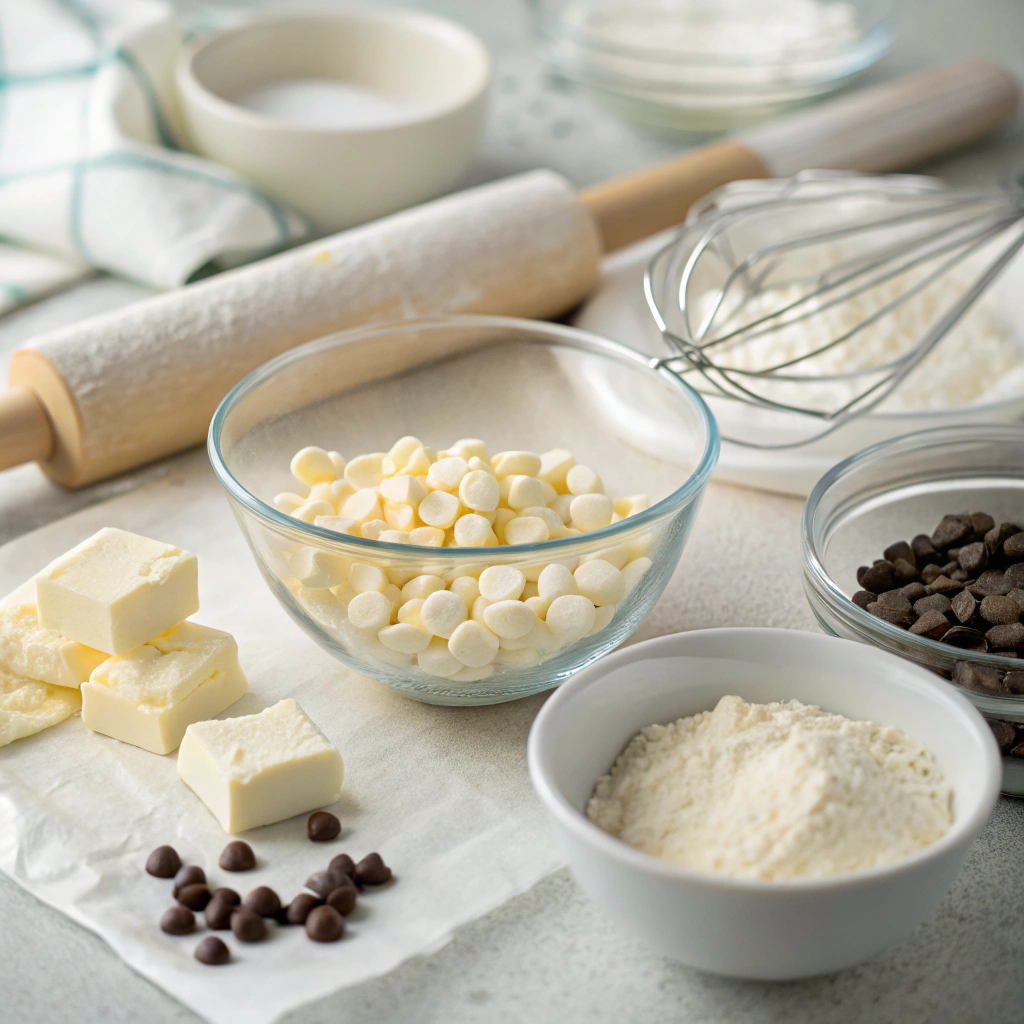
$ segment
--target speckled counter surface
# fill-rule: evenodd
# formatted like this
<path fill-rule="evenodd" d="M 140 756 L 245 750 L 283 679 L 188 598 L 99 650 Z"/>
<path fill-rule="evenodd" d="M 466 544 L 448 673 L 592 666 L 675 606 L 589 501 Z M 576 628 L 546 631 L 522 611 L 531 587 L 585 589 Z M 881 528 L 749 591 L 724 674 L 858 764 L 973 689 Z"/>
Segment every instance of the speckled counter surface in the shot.
<path fill-rule="evenodd" d="M 706 976 L 664 961 L 606 922 L 582 897 L 565 870 L 459 932 L 447 947 L 378 979 L 295 1012 L 289 1024 L 377 1024 L 626 1021 L 726 1024 L 772 1021 L 814 1024 L 1020 1021 L 1024 1015 L 1024 801 L 1002 799 L 954 888 L 936 915 L 907 942 L 858 969 L 810 981 L 781 985 L 744 984 Z M 495 92 L 486 144 L 470 181 L 480 181 L 536 166 L 551 166 L 582 185 L 673 154 L 688 142 L 650 134 L 618 121 L 548 75 L 531 53 L 525 8 L 519 0 L 423 0 L 415 5 L 458 18 L 482 35 L 496 56 Z M 800 501 L 713 485 L 673 584 L 634 639 L 694 628 L 733 625 L 815 628 L 800 586 L 798 533 Z M 0 876 L 0 1024 L 130 1024 L 198 1020 L 132 972 L 100 941 Z M 983 55 L 1002 61 L 1024 78 L 1024 2 L 1015 0 L 908 0 L 898 46 L 871 77 L 878 80 L 966 56 Z M 166 463 L 75 493 L 60 491 L 29 466 L 0 475 L 0 543 L 166 472 Z M 0 363 L 26 337 L 146 294 L 138 285 L 99 278 L 0 321 Z M 991 182 L 1024 168 L 1024 119 L 987 145 L 926 168 L 956 181 Z"/>

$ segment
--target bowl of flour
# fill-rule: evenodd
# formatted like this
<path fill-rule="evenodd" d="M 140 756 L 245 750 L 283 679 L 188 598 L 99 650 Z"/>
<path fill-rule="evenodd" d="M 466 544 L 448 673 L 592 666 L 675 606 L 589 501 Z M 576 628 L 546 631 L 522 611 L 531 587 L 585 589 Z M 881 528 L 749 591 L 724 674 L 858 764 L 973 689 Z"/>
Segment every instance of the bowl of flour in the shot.
<path fill-rule="evenodd" d="M 983 827 L 998 796 L 1000 774 L 998 750 L 986 723 L 968 701 L 925 670 L 879 650 L 817 634 L 769 629 L 716 629 L 677 634 L 628 647 L 576 676 L 548 701 L 534 725 L 529 742 L 530 774 L 580 886 L 609 917 L 672 959 L 712 972 L 751 979 L 782 980 L 821 974 L 856 965 L 907 937 L 936 907 L 959 873 L 970 844 Z"/>

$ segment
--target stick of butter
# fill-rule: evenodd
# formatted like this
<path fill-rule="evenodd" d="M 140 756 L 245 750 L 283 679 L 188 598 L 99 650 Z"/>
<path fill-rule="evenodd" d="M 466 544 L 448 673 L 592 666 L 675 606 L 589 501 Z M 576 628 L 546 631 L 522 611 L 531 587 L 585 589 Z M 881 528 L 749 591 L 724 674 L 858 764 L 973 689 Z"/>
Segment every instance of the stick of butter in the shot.
<path fill-rule="evenodd" d="M 339 751 L 318 729 L 293 699 L 285 699 L 257 714 L 224 720 L 200 722 L 189 726 L 180 747 L 177 764 L 178 774 L 205 804 L 229 834 L 276 822 L 337 801 L 345 771 Z"/>
<path fill-rule="evenodd" d="M 50 564 L 35 579 L 39 625 L 110 655 L 125 654 L 182 622 L 199 608 L 197 557 L 173 546 L 108 526 Z"/>
<path fill-rule="evenodd" d="M 77 690 L 65 687 L 55 686 L 0 669 L 0 748 L 15 740 L 29 736 L 55 725 L 79 711 L 81 707 L 81 696 Z"/>
<path fill-rule="evenodd" d="M 82 686 L 82 719 L 87 728 L 162 755 L 177 749 L 189 724 L 215 717 L 240 698 L 249 687 L 239 663 L 237 644 L 229 633 L 187 621 L 128 653 L 104 660 Z"/>
<path fill-rule="evenodd" d="M 106 654 L 69 639 L 39 625 L 35 603 L 35 581 L 29 580 L 0 603 L 0 668 L 12 674 L 58 686 L 78 689 L 96 667 L 106 659 Z"/>

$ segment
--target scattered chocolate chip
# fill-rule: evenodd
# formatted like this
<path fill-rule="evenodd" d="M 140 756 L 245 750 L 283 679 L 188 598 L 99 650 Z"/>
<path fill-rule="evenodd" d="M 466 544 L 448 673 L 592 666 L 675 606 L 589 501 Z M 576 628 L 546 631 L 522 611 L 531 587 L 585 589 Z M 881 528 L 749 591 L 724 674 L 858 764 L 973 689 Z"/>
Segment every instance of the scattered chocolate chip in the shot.
<path fill-rule="evenodd" d="M 333 942 L 339 940 L 344 933 L 345 925 L 342 915 L 335 908 L 324 905 L 313 908 L 309 913 L 305 921 L 305 927 L 308 937 L 314 941 L 321 942 Z"/>
<path fill-rule="evenodd" d="M 868 605 L 866 610 L 872 615 L 901 628 L 907 629 L 913 623 L 913 615 L 908 611 L 899 611 L 885 608 L 877 602 Z"/>
<path fill-rule="evenodd" d="M 955 515 L 945 515 L 931 536 L 930 541 L 936 549 L 945 550 L 960 543 L 970 536 L 972 529 L 969 517 L 963 517 Z"/>
<path fill-rule="evenodd" d="M 969 518 L 971 527 L 974 533 L 979 536 L 982 536 L 995 527 L 995 522 L 993 518 L 986 513 L 972 513 Z"/>
<path fill-rule="evenodd" d="M 937 563 L 941 557 L 927 535 L 919 534 L 913 538 L 910 544 L 911 548 L 914 552 L 916 564 L 920 566 L 924 566 L 931 563 Z"/>
<path fill-rule="evenodd" d="M 1008 670 L 1004 677 L 1003 683 L 1005 688 L 1008 693 L 1016 695 L 1024 695 L 1024 670 Z"/>
<path fill-rule="evenodd" d="M 979 613 L 982 618 L 992 625 L 1002 625 L 1017 622 L 1020 616 L 1020 609 L 1015 601 L 1007 596 L 985 596 L 980 604 Z"/>
<path fill-rule="evenodd" d="M 980 570 L 984 569 L 988 562 L 988 553 L 983 543 L 976 542 L 962 547 L 958 554 L 958 562 L 961 569 L 973 575 L 977 575 Z"/>
<path fill-rule="evenodd" d="M 959 661 L 954 666 L 952 674 L 952 681 L 958 685 L 977 692 L 988 693 L 1004 693 L 1002 678 L 1003 674 L 1000 670 L 984 666 L 975 665 L 965 661 Z"/>
<path fill-rule="evenodd" d="M 914 613 L 919 617 L 927 612 L 937 612 L 944 615 L 951 610 L 951 602 L 944 594 L 934 594 L 932 595 L 924 596 L 914 602 L 913 609 Z"/>
<path fill-rule="evenodd" d="M 856 571 L 855 577 L 858 584 L 861 584 L 864 575 L 868 570 L 869 567 L 865 566 L 860 566 Z"/>
<path fill-rule="evenodd" d="M 936 563 L 928 563 L 923 569 L 921 573 L 921 582 L 927 586 L 942 574 L 940 565 Z"/>
<path fill-rule="evenodd" d="M 176 895 L 178 902 L 193 911 L 203 911 L 211 899 L 211 893 L 209 887 L 203 883 L 193 883 L 182 888 Z"/>
<path fill-rule="evenodd" d="M 911 545 L 904 541 L 898 541 L 886 548 L 883 553 L 883 559 L 895 564 L 898 559 L 902 559 L 912 564 L 916 564 L 916 555 Z"/>
<path fill-rule="evenodd" d="M 256 865 L 256 860 L 254 852 L 249 844 L 240 840 L 236 840 L 227 844 L 221 854 L 219 860 L 219 866 L 225 871 L 238 872 L 252 870 Z"/>
<path fill-rule="evenodd" d="M 926 611 L 909 629 L 912 634 L 938 640 L 951 628 L 948 619 L 939 611 Z"/>
<path fill-rule="evenodd" d="M 941 638 L 941 642 L 963 649 L 984 653 L 988 651 L 988 642 L 984 634 L 977 630 L 964 626 L 954 626 Z"/>
<path fill-rule="evenodd" d="M 228 947 L 222 940 L 215 936 L 208 936 L 201 941 L 196 948 L 194 955 L 197 960 L 208 965 L 221 965 L 228 962 L 230 958 L 230 951 Z"/>
<path fill-rule="evenodd" d="M 188 885 L 197 884 L 204 884 L 206 881 L 206 876 L 203 869 L 195 865 L 187 865 L 180 868 L 176 873 L 174 877 L 174 883 L 172 893 L 176 898 L 180 891 Z"/>
<path fill-rule="evenodd" d="M 915 581 L 919 579 L 919 573 L 915 565 L 903 559 L 898 559 L 893 564 L 893 569 L 895 578 L 898 585 L 904 584 L 909 581 Z"/>
<path fill-rule="evenodd" d="M 1024 646 L 1024 625 L 1019 622 L 1014 622 L 1009 624 L 999 624 L 986 631 L 985 635 L 991 649 L 1010 649 Z"/>
<path fill-rule="evenodd" d="M 869 567 L 858 581 L 863 589 L 879 594 L 894 589 L 896 582 L 895 572 L 892 563 L 884 560 Z"/>
<path fill-rule="evenodd" d="M 307 824 L 307 835 L 312 842 L 327 842 L 337 838 L 341 831 L 341 822 L 334 814 L 324 811 L 318 811 L 310 815 Z"/>
<path fill-rule="evenodd" d="M 379 853 L 373 852 L 364 857 L 356 866 L 355 877 L 356 883 L 360 885 L 380 885 L 390 880 L 392 876 L 392 871 L 384 862 Z"/>
<path fill-rule="evenodd" d="M 1005 573 L 998 570 L 988 570 L 980 575 L 976 581 L 969 588 L 972 594 L 979 599 L 989 596 L 1000 596 L 1005 595 L 1012 589 Z"/>
<path fill-rule="evenodd" d="M 992 719 L 985 719 L 993 733 L 997 743 L 1002 753 L 1007 753 L 1014 744 L 1016 733 L 1014 726 L 1010 723 L 1005 721 Z"/>
<path fill-rule="evenodd" d="M 927 589 L 929 594 L 942 593 L 947 595 L 959 592 L 963 589 L 963 582 L 955 580 L 945 575 L 939 575 L 932 583 L 928 585 Z"/>
<path fill-rule="evenodd" d="M 332 907 L 344 916 L 350 914 L 356 906 L 357 892 L 355 885 L 346 877 L 346 883 L 332 891 L 326 899 L 326 905 Z"/>
<path fill-rule="evenodd" d="M 971 620 L 975 613 L 978 602 L 971 592 L 965 590 L 956 595 L 950 604 L 951 610 L 961 624 L 965 624 Z M 934 595 L 934 598 L 940 598 L 947 600 L 943 595 Z"/>
<path fill-rule="evenodd" d="M 230 921 L 230 926 L 233 933 L 239 941 L 247 943 L 257 942 L 263 939 L 266 933 L 266 927 L 262 917 L 257 913 L 244 907 L 234 909 Z"/>
<path fill-rule="evenodd" d="M 354 880 L 356 868 L 355 863 L 348 854 L 343 853 L 334 857 L 329 864 L 328 870 L 334 877 L 344 875 Z"/>
<path fill-rule="evenodd" d="M 324 898 L 337 886 L 337 878 L 328 870 L 313 873 L 305 882 L 306 887 L 310 889 L 318 895 Z"/>
<path fill-rule="evenodd" d="M 852 599 L 855 604 L 862 609 L 866 609 L 867 605 L 875 602 L 876 596 L 868 591 L 861 590 L 854 593 Z"/>
<path fill-rule="evenodd" d="M 178 854 L 174 848 L 168 845 L 163 845 L 153 850 L 147 859 L 145 867 L 146 872 L 155 877 L 165 879 L 173 878 L 182 867 L 182 863 Z"/>
<path fill-rule="evenodd" d="M 281 909 L 281 902 L 276 892 L 267 886 L 259 886 L 247 894 L 242 904 L 243 907 L 256 913 L 263 917 L 272 917 Z"/>
<path fill-rule="evenodd" d="M 220 887 L 212 891 L 212 898 L 221 900 L 232 906 L 238 906 L 241 902 L 241 897 L 235 890 L 225 887 Z"/>
<path fill-rule="evenodd" d="M 1005 540 L 1003 544 L 1003 554 L 1006 559 L 1011 561 L 1018 562 L 1024 558 L 1024 532 L 1019 532 L 1012 535 Z"/>
<path fill-rule="evenodd" d="M 195 917 L 192 910 L 185 906 L 179 904 L 169 908 L 162 916 L 160 920 L 160 927 L 163 932 L 173 935 L 185 935 L 191 933 L 195 927 Z"/>
<path fill-rule="evenodd" d="M 899 592 L 910 601 L 913 603 L 926 596 L 927 593 L 925 585 L 920 582 L 915 581 L 908 584 L 901 588 Z"/>
<path fill-rule="evenodd" d="M 304 924 L 310 912 L 315 908 L 324 904 L 322 899 L 309 893 L 299 893 L 287 907 L 286 916 L 287 923 L 295 925 Z"/>
<path fill-rule="evenodd" d="M 214 930 L 226 930 L 230 928 L 231 917 L 235 910 L 237 905 L 229 902 L 217 895 L 215 893 L 205 910 L 205 920 L 208 927 Z"/>
<path fill-rule="evenodd" d="M 888 610 L 902 612 L 909 612 L 912 607 L 911 602 L 898 589 L 879 594 L 877 600 L 879 606 Z"/>
<path fill-rule="evenodd" d="M 1012 523 L 1004 522 L 986 532 L 984 539 L 985 543 L 990 555 L 994 555 L 1000 551 L 1005 541 L 1014 534 L 1021 532 L 1019 527 Z"/>

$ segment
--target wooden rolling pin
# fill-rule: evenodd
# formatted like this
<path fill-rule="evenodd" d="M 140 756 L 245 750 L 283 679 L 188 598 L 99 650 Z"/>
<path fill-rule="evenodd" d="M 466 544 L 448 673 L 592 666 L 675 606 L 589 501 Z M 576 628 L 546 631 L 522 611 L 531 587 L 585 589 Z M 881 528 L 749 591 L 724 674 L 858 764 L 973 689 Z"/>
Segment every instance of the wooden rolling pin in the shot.
<path fill-rule="evenodd" d="M 855 93 L 736 135 L 656 167 L 618 178 L 578 194 L 567 181 L 548 171 L 533 172 L 457 194 L 50 333 L 14 353 L 10 368 L 11 389 L 0 397 L 0 469 L 36 460 L 51 477 L 69 486 L 81 486 L 202 442 L 217 403 L 246 373 L 285 350 L 337 330 L 372 321 L 427 314 L 469 312 L 544 318 L 562 314 L 580 302 L 598 281 L 600 255 L 681 222 L 693 200 L 733 179 L 788 175 L 809 167 L 888 172 L 909 166 L 982 137 L 1010 118 L 1018 102 L 1017 84 L 1005 71 L 985 61 L 974 61 Z"/>

